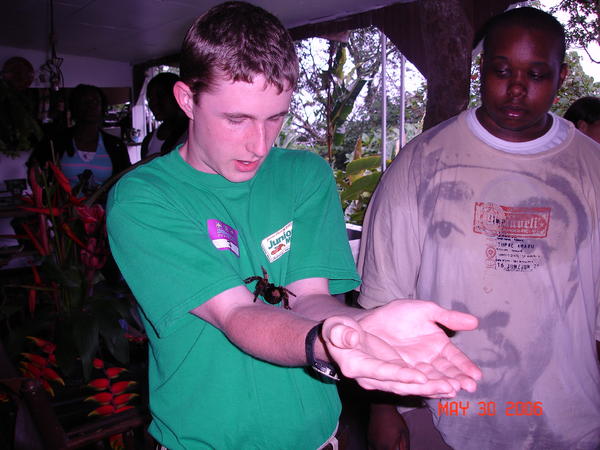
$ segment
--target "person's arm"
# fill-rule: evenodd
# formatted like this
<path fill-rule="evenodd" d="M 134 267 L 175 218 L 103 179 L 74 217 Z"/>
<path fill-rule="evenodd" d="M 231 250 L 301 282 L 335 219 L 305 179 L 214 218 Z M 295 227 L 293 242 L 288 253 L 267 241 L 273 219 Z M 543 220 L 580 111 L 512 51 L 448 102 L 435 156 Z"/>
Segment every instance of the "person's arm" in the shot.
<path fill-rule="evenodd" d="M 386 403 L 371 403 L 368 427 L 368 446 L 369 450 L 410 450 L 410 436 L 409 429 L 404 419 L 394 404 Z"/>
<path fill-rule="evenodd" d="M 399 301 L 371 311 L 365 311 L 347 307 L 328 294 L 326 279 L 314 278 L 293 282 L 287 287 L 297 295 L 290 300 L 291 311 L 252 301 L 253 297 L 245 287 L 240 286 L 224 291 L 192 310 L 192 313 L 222 330 L 233 343 L 246 352 L 258 358 L 280 365 L 299 366 L 306 364 L 304 343 L 307 332 L 319 321 L 324 319 L 322 340 L 315 350 L 318 358 L 335 362 L 345 376 L 355 379 L 363 388 L 389 391 L 400 395 L 453 396 L 459 388 L 474 390 L 480 372 L 448 339 L 435 321 L 455 329 L 473 329 L 478 321 L 473 317 L 465 314 L 446 311 L 429 302 Z"/>

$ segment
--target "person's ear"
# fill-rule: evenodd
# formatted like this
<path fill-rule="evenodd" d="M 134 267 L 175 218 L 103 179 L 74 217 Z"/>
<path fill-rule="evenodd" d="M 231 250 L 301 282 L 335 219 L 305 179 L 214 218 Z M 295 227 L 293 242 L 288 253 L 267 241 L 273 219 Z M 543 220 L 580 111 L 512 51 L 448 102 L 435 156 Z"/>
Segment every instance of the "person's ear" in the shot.
<path fill-rule="evenodd" d="M 586 121 L 582 119 L 577 121 L 576 128 L 585 134 L 587 134 L 588 126 L 589 125 Z"/>
<path fill-rule="evenodd" d="M 194 95 L 189 86 L 181 81 L 177 81 L 173 87 L 173 94 L 179 106 L 189 119 L 193 119 Z"/>
<path fill-rule="evenodd" d="M 567 64 L 562 62 L 559 74 L 559 81 L 557 90 L 560 89 L 564 81 L 569 73 L 569 68 Z"/>

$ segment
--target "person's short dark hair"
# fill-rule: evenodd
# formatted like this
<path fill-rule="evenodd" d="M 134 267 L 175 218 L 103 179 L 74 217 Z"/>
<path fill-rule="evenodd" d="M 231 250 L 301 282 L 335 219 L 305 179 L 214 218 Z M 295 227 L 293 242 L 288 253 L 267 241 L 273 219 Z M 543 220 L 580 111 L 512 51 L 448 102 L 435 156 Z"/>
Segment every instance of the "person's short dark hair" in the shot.
<path fill-rule="evenodd" d="M 105 113 L 107 106 L 107 98 L 104 92 L 98 87 L 93 85 L 83 84 L 79 84 L 70 92 L 69 97 L 69 108 L 74 115 L 76 109 L 75 105 L 78 105 L 81 101 L 84 95 L 89 92 L 93 92 L 97 93 L 100 97 L 101 101 L 102 112 Z M 76 120 L 76 117 L 73 118 Z"/>
<path fill-rule="evenodd" d="M 510 26 L 518 26 L 529 29 L 541 30 L 546 31 L 556 36 L 560 46 L 559 50 L 560 62 L 564 61 L 566 50 L 566 39 L 564 27 L 554 16 L 539 9 L 530 7 L 519 7 L 504 12 L 491 18 L 484 26 L 476 36 L 475 43 L 480 42 L 483 38 L 483 54 L 486 53 L 489 47 L 488 37 L 500 28 L 504 28 Z"/>
<path fill-rule="evenodd" d="M 177 74 L 170 72 L 162 72 L 152 78 L 147 85 L 147 89 L 148 93 L 151 89 L 159 89 L 164 92 L 169 91 L 171 93 L 176 82 L 180 80 L 180 78 Z"/>
<path fill-rule="evenodd" d="M 596 97 L 589 96 L 583 97 L 573 102 L 564 115 L 564 118 L 572 122 L 577 126 L 578 122 L 582 120 L 589 124 L 593 123 L 600 120 L 600 98 Z"/>
<path fill-rule="evenodd" d="M 215 83 L 218 76 L 234 82 L 238 81 L 251 82 L 255 76 L 262 75 L 268 83 L 276 87 L 281 91 L 294 88 L 298 78 L 298 61 L 293 41 L 285 28 L 275 16 L 261 8 L 244 2 L 232 1 L 217 5 L 198 18 L 189 29 L 183 43 L 180 58 L 180 74 L 182 81 L 188 85 L 196 97 L 198 93 L 209 90 Z"/>

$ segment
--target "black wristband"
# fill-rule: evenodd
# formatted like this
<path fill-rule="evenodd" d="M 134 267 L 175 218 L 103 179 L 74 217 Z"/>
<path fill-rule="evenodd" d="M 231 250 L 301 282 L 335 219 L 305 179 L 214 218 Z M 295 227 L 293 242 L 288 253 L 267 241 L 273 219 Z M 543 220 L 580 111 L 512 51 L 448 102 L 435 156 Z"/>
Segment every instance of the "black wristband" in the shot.
<path fill-rule="evenodd" d="M 329 380 L 339 381 L 339 377 L 335 367 L 329 363 L 315 358 L 314 347 L 315 342 L 318 336 L 321 336 L 323 322 L 321 322 L 314 326 L 308 333 L 305 340 L 306 359 L 310 367 L 319 374 Z"/>

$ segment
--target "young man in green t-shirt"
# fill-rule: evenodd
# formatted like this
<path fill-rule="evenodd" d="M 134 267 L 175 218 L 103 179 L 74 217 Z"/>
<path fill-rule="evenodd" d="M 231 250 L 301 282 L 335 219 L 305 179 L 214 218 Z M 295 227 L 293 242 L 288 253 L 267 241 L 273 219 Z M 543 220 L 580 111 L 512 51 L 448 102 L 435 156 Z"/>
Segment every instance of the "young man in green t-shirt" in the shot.
<path fill-rule="evenodd" d="M 318 372 L 334 378 L 336 372 L 355 379 L 363 388 L 436 397 L 452 397 L 461 389 L 474 391 L 481 372 L 448 339 L 436 322 L 453 329 L 472 330 L 478 322 L 471 315 L 445 310 L 429 302 L 397 301 L 369 312 L 347 307 L 330 295 L 353 289 L 360 283 L 348 245 L 336 188 L 329 166 L 318 156 L 306 151 L 271 148 L 285 118 L 299 71 L 293 43 L 278 19 L 265 11 L 247 3 L 229 2 L 214 7 L 196 20 L 186 35 L 181 52 L 181 80 L 174 87 L 174 96 L 190 120 L 187 140 L 182 146 L 126 175 L 110 193 L 108 220 L 109 235 L 113 254 L 138 301 L 150 343 L 149 366 L 151 433 L 166 448 L 315 448 L 334 443 L 340 404 L 335 385 L 313 376 Z M 276 301 L 287 294 L 287 301 Z"/>

